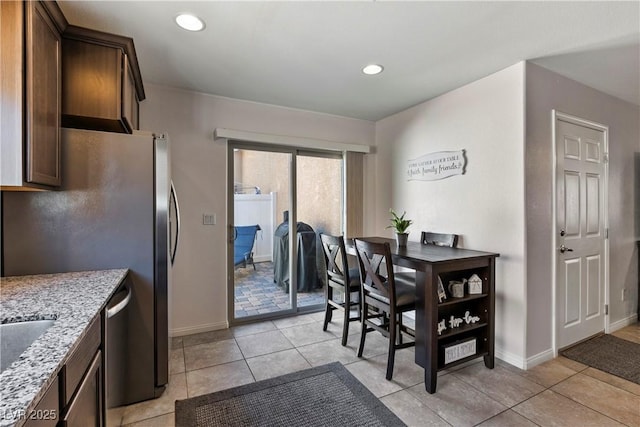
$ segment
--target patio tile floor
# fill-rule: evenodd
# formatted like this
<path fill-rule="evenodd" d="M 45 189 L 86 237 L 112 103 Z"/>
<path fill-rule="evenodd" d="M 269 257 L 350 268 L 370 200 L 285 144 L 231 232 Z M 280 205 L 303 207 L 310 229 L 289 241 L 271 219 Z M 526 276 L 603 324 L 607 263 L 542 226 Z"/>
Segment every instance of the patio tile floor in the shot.
<path fill-rule="evenodd" d="M 234 272 L 235 287 L 234 300 L 235 319 L 249 316 L 276 312 L 290 308 L 289 295 L 273 281 L 274 273 L 272 262 L 261 262 L 255 264 L 256 270 L 251 266 L 237 268 Z M 324 304 L 324 290 L 319 288 L 316 292 L 298 293 L 297 300 L 298 307 Z"/>

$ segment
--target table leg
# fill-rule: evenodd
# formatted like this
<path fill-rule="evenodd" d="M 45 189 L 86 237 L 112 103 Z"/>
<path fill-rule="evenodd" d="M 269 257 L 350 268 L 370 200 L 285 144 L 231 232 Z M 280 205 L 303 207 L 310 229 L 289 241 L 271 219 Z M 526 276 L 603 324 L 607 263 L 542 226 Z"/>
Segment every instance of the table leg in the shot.
<path fill-rule="evenodd" d="M 494 368 L 495 364 L 495 358 L 493 354 L 486 354 L 488 355 L 484 355 L 484 363 L 487 368 L 492 369 Z"/>
<path fill-rule="evenodd" d="M 424 379 L 425 381 L 425 387 L 426 391 L 430 394 L 434 394 L 436 392 L 437 382 L 437 371 L 433 372 L 429 369 L 425 369 Z"/>

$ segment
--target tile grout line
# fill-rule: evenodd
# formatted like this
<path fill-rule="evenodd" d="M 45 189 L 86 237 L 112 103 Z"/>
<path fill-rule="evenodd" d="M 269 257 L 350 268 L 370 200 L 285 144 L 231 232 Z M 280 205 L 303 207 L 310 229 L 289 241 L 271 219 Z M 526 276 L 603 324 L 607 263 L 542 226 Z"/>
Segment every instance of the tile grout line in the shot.
<path fill-rule="evenodd" d="M 449 373 L 449 374 L 466 384 L 486 397 L 491 400 L 506 408 L 506 409 L 502 411 L 495 415 L 481 421 L 477 424 L 480 424 L 500 414 L 501 413 L 511 409 L 512 407 L 497 400 L 487 394 L 481 390 L 480 390 L 473 385 L 466 381 L 460 376 L 455 374 L 458 371 L 453 371 Z M 465 368 L 457 370 L 460 371 Z"/>
<path fill-rule="evenodd" d="M 546 388 L 513 406 L 509 409 L 513 410 L 521 416 L 532 422 L 535 424 L 538 424 L 531 420 L 524 415 L 514 409 L 515 407 L 520 405 L 547 391 L 556 394 L 569 400 L 585 408 L 595 412 L 615 422 L 626 426 L 626 424 L 616 420 L 605 414 L 580 402 L 577 401 L 572 398 L 552 389 L 554 387 L 560 384 L 581 373 L 584 369 L 581 371 L 574 371 L 575 373 L 567 377 L 562 380 L 547 387 L 547 386 L 538 383 L 536 383 Z"/>
<path fill-rule="evenodd" d="M 612 387 L 633 396 L 637 396 L 636 394 L 608 382 L 585 373 L 590 367 L 583 364 L 584 368 L 576 369 L 563 364 L 564 367 L 574 372 L 565 378 L 548 386 L 544 385 L 539 382 L 516 371 L 510 371 L 514 374 L 524 379 L 543 387 L 543 390 L 521 401 L 510 406 L 504 404 L 487 395 L 481 390 L 464 380 L 457 372 L 464 368 L 449 373 L 485 396 L 501 405 L 505 406 L 506 409 L 480 422 L 481 423 L 485 422 L 509 410 L 513 410 L 517 414 L 537 425 L 538 424 L 513 409 L 514 408 L 530 400 L 548 390 L 552 393 L 556 394 L 587 409 L 589 409 L 613 421 L 622 423 L 605 414 L 562 393 L 551 389 L 562 383 L 569 380 L 577 375 L 582 374 L 601 383 Z M 242 336 L 250 336 L 268 332 L 279 331 L 308 365 L 313 366 L 307 358 L 301 353 L 300 349 L 305 347 L 327 342 L 334 340 L 339 343 L 341 338 L 330 332 L 335 337 L 298 346 L 282 332 L 283 330 L 306 325 L 311 325 L 317 323 L 322 325 L 322 321 L 317 321 L 307 322 L 300 324 L 295 324 L 283 327 L 277 327 L 273 321 L 269 321 L 275 329 L 248 334 Z M 247 362 L 247 358 L 241 348 L 237 340 L 238 337 L 233 336 L 234 341 L 239 350 L 243 360 L 251 373 L 254 382 L 257 382 L 255 375 Z M 185 368 L 185 385 L 188 393 L 188 383 L 186 379 L 186 349 L 183 340 L 177 349 L 181 349 L 183 356 Z M 383 396 L 378 397 L 378 399 L 395 394 L 399 391 L 405 391 L 414 386 L 403 387 L 400 383 L 395 383 L 400 385 L 401 389 Z M 339 362 L 344 366 L 359 362 L 367 359 L 363 358 L 346 364 Z M 264 355 L 267 355 L 288 350 L 288 349 L 269 352 Z M 167 414 L 160 414 L 147 419 L 156 418 Z M 226 364 L 225 362 L 210 366 L 217 366 Z M 219 339 L 215 339 L 211 342 L 223 341 Z M 430 411 L 434 412 L 428 405 L 426 406 Z M 263 356 L 258 354 L 256 357 Z"/>
<path fill-rule="evenodd" d="M 408 389 L 420 384 L 420 383 L 416 384 L 416 385 L 405 388 L 378 398 L 381 402 L 383 397 L 387 397 L 404 391 L 405 392 L 411 397 L 421 404 L 423 406 L 424 406 L 431 412 L 446 424 L 453 427 L 453 425 L 443 418 L 435 411 L 425 404 L 416 398 L 412 393 L 408 391 Z M 388 409 L 391 410 L 391 408 Z"/>
<path fill-rule="evenodd" d="M 523 415 L 513 410 L 513 407 L 510 407 L 493 416 L 474 425 L 474 427 L 480 426 L 482 424 L 499 416 L 500 415 L 509 411 L 511 411 L 537 426 L 541 425 L 537 423 Z M 514 405 L 514 407 L 516 406 L 518 405 Z"/>
<path fill-rule="evenodd" d="M 617 420 L 606 414 L 597 409 L 591 407 L 576 400 L 572 397 L 564 394 L 559 391 L 553 390 L 552 391 L 550 386 L 550 391 L 566 398 L 582 406 L 600 414 L 616 422 L 626 426 L 626 424 L 621 421 Z M 589 377 L 604 384 L 616 388 L 621 391 L 626 392 L 635 396 L 634 394 L 607 383 L 596 378 Z M 559 384 L 568 380 L 573 377 L 582 373 L 582 370 L 573 375 L 558 383 L 553 385 L 552 387 L 559 385 Z"/>
<path fill-rule="evenodd" d="M 574 371 L 575 373 L 564 379 L 560 381 L 549 386 L 542 384 L 519 373 L 515 372 L 515 374 L 536 384 L 544 388 L 542 390 L 534 394 L 512 406 L 508 409 L 512 410 L 519 415 L 537 425 L 540 425 L 535 422 L 516 410 L 514 408 L 540 395 L 546 391 L 550 391 L 556 393 L 550 388 L 561 383 L 578 374 L 579 372 Z M 571 370 L 573 369 L 566 367 Z"/>

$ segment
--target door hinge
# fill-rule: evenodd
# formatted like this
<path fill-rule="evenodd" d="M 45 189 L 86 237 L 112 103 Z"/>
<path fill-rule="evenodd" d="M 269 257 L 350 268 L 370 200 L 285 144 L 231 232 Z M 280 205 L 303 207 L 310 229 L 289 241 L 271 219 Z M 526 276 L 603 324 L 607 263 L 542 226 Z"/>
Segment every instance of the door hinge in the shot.
<path fill-rule="evenodd" d="M 607 153 L 603 153 L 603 161 L 605 164 L 609 162 L 609 154 Z"/>
<path fill-rule="evenodd" d="M 605 311 L 605 315 L 608 315 L 609 313 L 609 305 L 607 304 L 606 303 L 604 307 Z"/>
<path fill-rule="evenodd" d="M 604 233 L 605 237 L 604 235 L 605 239 L 609 239 L 609 228 L 605 228 Z"/>

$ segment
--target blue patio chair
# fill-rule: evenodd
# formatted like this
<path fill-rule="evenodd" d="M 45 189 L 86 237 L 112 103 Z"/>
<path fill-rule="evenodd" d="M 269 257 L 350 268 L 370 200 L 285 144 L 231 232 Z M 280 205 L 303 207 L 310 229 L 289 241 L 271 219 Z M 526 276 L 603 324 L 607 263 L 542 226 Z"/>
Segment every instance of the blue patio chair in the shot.
<path fill-rule="evenodd" d="M 262 229 L 257 225 L 242 226 L 234 226 L 234 267 L 242 265 L 246 268 L 248 263 L 252 264 L 255 270 L 256 268 L 253 259 L 253 248 L 257 231 Z"/>

